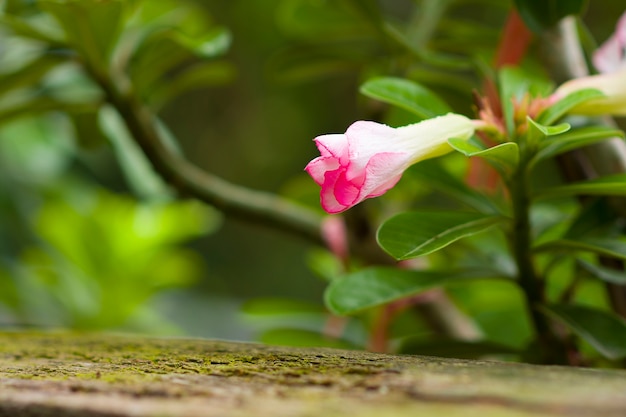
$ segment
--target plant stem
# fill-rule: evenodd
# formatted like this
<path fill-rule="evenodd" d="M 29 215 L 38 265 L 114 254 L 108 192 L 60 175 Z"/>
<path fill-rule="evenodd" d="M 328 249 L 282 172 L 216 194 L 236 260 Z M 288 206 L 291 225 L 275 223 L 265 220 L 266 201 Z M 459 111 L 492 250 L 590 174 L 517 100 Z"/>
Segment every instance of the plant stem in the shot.
<path fill-rule="evenodd" d="M 207 203 L 228 214 L 247 221 L 251 221 L 270 226 L 304 238 L 317 244 L 324 244 L 321 232 L 322 217 L 312 210 L 274 194 L 250 189 L 230 183 L 216 176 L 210 174 L 189 163 L 186 159 L 169 149 L 162 140 L 155 126 L 154 117 L 148 109 L 140 103 L 133 91 L 130 82 L 120 75 L 115 79 L 109 75 L 102 75 L 85 64 L 87 71 L 104 92 L 107 100 L 119 113 L 131 135 L 140 147 L 155 169 L 167 182 L 183 195 L 191 196 Z"/>
<path fill-rule="evenodd" d="M 536 333 L 537 343 L 541 353 L 537 359 L 541 363 L 566 363 L 564 349 L 561 349 L 562 344 L 554 333 L 548 320 L 538 309 L 546 303 L 544 281 L 537 273 L 532 252 L 532 239 L 531 234 L 529 180 L 527 173 L 527 163 L 530 159 L 524 153 L 524 147 L 520 147 L 522 151 L 519 167 L 509 180 L 509 190 L 511 195 L 513 214 L 512 247 L 514 259 L 517 267 L 517 281 L 524 295 L 532 323 Z"/>

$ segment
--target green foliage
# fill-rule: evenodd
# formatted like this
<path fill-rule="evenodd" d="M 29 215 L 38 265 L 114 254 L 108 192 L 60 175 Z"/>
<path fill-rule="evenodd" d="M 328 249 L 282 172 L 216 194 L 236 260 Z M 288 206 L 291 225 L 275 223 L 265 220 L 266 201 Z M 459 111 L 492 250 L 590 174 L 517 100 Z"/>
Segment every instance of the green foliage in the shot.
<path fill-rule="evenodd" d="M 437 251 L 458 240 L 484 231 L 505 220 L 501 217 L 467 212 L 421 211 L 416 211 L 396 215 L 382 224 L 378 232 L 377 239 L 382 248 L 395 258 L 399 260 L 405 260 L 428 254 Z"/>
<path fill-rule="evenodd" d="M 18 307 L 24 310 L 32 303 L 50 304 L 57 314 L 56 320 L 49 317 L 27 317 L 39 324 L 51 324 L 83 329 L 122 327 L 131 324 L 149 298 L 163 289 L 189 285 L 197 276 L 202 265 L 196 255 L 175 245 L 215 228 L 215 219 L 197 204 L 187 203 L 152 205 L 141 205 L 128 199 L 101 192 L 91 196 L 83 192 L 75 197 L 73 204 L 63 201 L 56 201 L 45 204 L 37 215 L 34 231 L 42 243 L 41 247 L 26 248 L 21 256 L 22 267 L 10 271 L 22 282 L 15 287 L 23 304 Z M 20 289 L 29 286 L 33 294 L 25 294 Z"/>
<path fill-rule="evenodd" d="M 561 99 L 541 112 L 537 118 L 537 122 L 544 125 L 551 125 L 567 114 L 571 110 L 577 106 L 588 101 L 599 98 L 604 96 L 604 94 L 598 90 L 592 89 L 583 89 L 572 93 Z"/>
<path fill-rule="evenodd" d="M 555 140 L 549 140 L 543 141 L 540 145 L 540 149 L 534 157 L 531 164 L 552 158 L 556 156 L 572 150 L 591 145 L 610 138 L 624 138 L 624 132 L 618 129 L 605 126 L 590 126 L 576 129 L 573 131 L 559 135 Z"/>
<path fill-rule="evenodd" d="M 419 294 L 436 287 L 448 285 L 469 280 L 480 280 L 488 278 L 501 278 L 500 272 L 486 269 L 470 269 L 442 271 L 419 271 L 380 267 L 366 269 L 353 273 L 331 283 L 325 294 L 326 305 L 336 314 L 350 314 L 410 296 Z"/>
<path fill-rule="evenodd" d="M 0 301 L 8 312 L 28 322 L 87 328 L 147 328 L 151 316 L 147 301 L 169 288 L 190 285 L 203 265 L 184 243 L 212 231 L 219 218 L 191 203 L 171 203 L 176 192 L 196 194 L 201 186 L 186 187 L 179 174 L 206 180 L 195 167 L 177 165 L 187 145 L 201 167 L 208 159 L 199 154 L 218 154 L 216 171 L 241 165 L 263 177 L 280 155 L 293 155 L 293 143 L 276 146 L 268 139 L 297 124 L 299 134 L 313 135 L 319 125 L 333 126 L 357 118 L 380 119 L 393 127 L 455 111 L 476 118 L 476 135 L 469 140 L 449 139 L 456 159 L 426 161 L 410 169 L 386 202 L 347 216 L 346 224 L 357 232 L 348 239 L 352 253 L 364 259 L 347 259 L 319 250 L 309 256 L 310 269 L 324 279 L 326 309 L 318 303 L 277 298 L 248 301 L 243 308 L 244 315 L 263 329 L 259 338 L 268 343 L 364 347 L 382 334 L 409 339 L 400 350 L 412 353 L 437 353 L 468 357 L 499 355 L 515 359 L 553 360 L 567 348 L 585 353 L 585 342 L 615 365 L 626 356 L 624 321 L 612 313 L 607 292 L 625 282 L 623 270 L 626 248 L 620 198 L 626 197 L 626 174 L 603 175 L 567 183 L 554 175 L 559 166 L 554 159 L 625 134 L 616 127 L 595 126 L 596 120 L 569 117 L 572 110 L 589 101 L 609 98 L 593 88 L 555 98 L 554 86 L 530 51 L 523 61 L 494 70 L 487 62 L 504 62 L 495 54 L 509 2 L 310 0 L 278 0 L 225 4 L 187 0 L 4 0 L 0 18 L 0 120 Z M 563 16 L 582 14 L 585 1 L 515 0 L 514 5 L 535 33 L 554 27 Z M 452 301 L 447 310 L 463 317 L 475 334 L 452 338 L 424 315 L 434 293 Z M 413 260 L 401 268 L 361 266 L 386 259 L 367 232 L 378 227 L 377 244 L 396 260 Z M 227 144 L 232 143 L 254 163 L 231 164 Z M 233 15 L 246 16 L 230 28 L 218 23 L 208 10 L 219 5 L 219 21 Z M 170 128 L 164 124 L 198 111 L 203 125 L 182 121 Z M 235 244 L 232 262 L 243 263 L 255 255 Z M 100 185 L 134 193 L 142 202 L 100 190 Z M 225 85 L 241 74 L 241 80 L 231 90 L 206 92 L 205 88 Z M 307 189 L 295 178 L 292 187 L 308 203 Z M 364 80 L 359 89 L 367 101 L 345 91 Z M 476 91 L 496 79 L 497 91 Z M 173 135 L 194 137 L 183 147 Z M 210 136 L 219 138 L 207 146 L 196 139 Z M 280 85 L 257 84 L 265 76 Z M 240 145 L 241 137 L 251 137 L 254 145 Z M 220 236 L 217 258 L 228 239 Z M 563 327 L 583 340 L 572 342 Z M 264 98 L 251 105 L 252 93 Z M 277 207 L 269 203 L 262 208 L 270 212 Z M 274 115 L 265 105 L 282 110 Z M 245 203 L 233 210 L 246 212 Z M 265 122 L 266 136 L 258 131 Z"/>
<path fill-rule="evenodd" d="M 575 332 L 580 337 L 589 343 L 602 354 L 609 359 L 621 359 L 626 357 L 626 340 L 623 335 L 626 334 L 626 322 L 625 320 L 613 314 L 588 307 L 573 305 L 551 305 L 544 307 L 545 313 L 556 318 Z"/>
<path fill-rule="evenodd" d="M 483 158 L 491 163 L 497 169 L 504 173 L 510 173 L 515 169 L 519 162 L 519 148 L 517 144 L 512 142 L 507 142 L 488 148 L 484 148 L 472 142 L 453 138 L 447 141 L 454 149 L 468 157 L 478 157 Z"/>
<path fill-rule="evenodd" d="M 421 119 L 430 118 L 440 115 L 443 115 L 451 111 L 448 105 L 433 93 L 424 87 L 412 81 L 396 78 L 387 77 L 383 78 L 376 78 L 368 81 L 361 86 L 360 92 L 369 97 L 398 106 L 413 113 Z"/>
<path fill-rule="evenodd" d="M 622 196 L 626 195 L 626 174 L 615 174 L 606 176 L 591 180 L 541 189 L 537 190 L 536 194 L 537 198 L 557 198 L 576 195 L 603 195 L 607 196 L 611 195 L 618 196 Z"/>
<path fill-rule="evenodd" d="M 39 6 L 54 17 L 59 24 L 66 36 L 66 40 L 71 47 L 76 49 L 80 56 L 88 61 L 95 68 L 104 69 L 108 67 L 113 49 L 121 33 L 124 22 L 124 12 L 129 3 L 121 0 L 106 0 L 102 1 L 90 0 L 68 0 L 64 1 L 54 0 L 44 0 L 37 2 Z"/>

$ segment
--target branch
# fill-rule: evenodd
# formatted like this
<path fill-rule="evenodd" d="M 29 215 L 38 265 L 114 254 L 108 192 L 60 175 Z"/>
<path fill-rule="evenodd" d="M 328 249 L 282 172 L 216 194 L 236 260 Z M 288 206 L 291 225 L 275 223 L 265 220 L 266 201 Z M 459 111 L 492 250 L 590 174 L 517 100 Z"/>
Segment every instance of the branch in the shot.
<path fill-rule="evenodd" d="M 181 156 L 173 152 L 165 146 L 155 126 L 152 114 L 140 103 L 127 80 L 115 82 L 110 76 L 102 75 L 87 66 L 87 70 L 104 92 L 108 101 L 119 113 L 131 135 L 145 154 L 157 172 L 181 194 L 199 199 L 230 215 L 247 221 L 251 221 L 273 227 L 307 239 L 317 244 L 324 244 L 321 232 L 322 217 L 314 211 L 272 193 L 253 190 L 230 183 L 193 165 Z"/>

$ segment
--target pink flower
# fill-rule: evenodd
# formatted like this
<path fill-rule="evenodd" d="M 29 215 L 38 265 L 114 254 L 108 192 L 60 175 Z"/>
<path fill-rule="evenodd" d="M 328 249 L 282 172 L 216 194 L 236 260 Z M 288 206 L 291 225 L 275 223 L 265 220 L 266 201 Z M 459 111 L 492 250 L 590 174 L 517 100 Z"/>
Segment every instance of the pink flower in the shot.
<path fill-rule="evenodd" d="M 602 44 L 595 52 L 593 56 L 594 66 L 603 74 L 582 77 L 568 81 L 561 85 L 550 98 L 550 102 L 554 103 L 574 92 L 584 89 L 596 89 L 603 93 L 604 97 L 594 99 L 583 102 L 572 109 L 570 113 L 590 116 L 599 115 L 605 115 L 626 116 L 626 12 L 620 18 L 617 24 L 615 33 Z"/>
<path fill-rule="evenodd" d="M 321 188 L 321 206 L 329 213 L 338 213 L 344 211 L 366 199 L 382 195 L 399 181 L 404 170 L 416 162 L 441 155 L 453 150 L 446 141 L 451 138 L 469 139 L 473 134 L 475 126 L 473 121 L 463 116 L 452 113 L 403 127 L 395 128 L 369 121 L 357 121 L 348 128 L 345 134 L 334 134 L 319 136 L 315 140 L 321 156 L 310 162 L 305 169 Z"/>
<path fill-rule="evenodd" d="M 597 70 L 603 73 L 607 73 L 614 72 L 620 69 L 626 68 L 626 14 L 625 12 L 617 22 L 615 33 L 604 42 L 595 52 L 592 59 L 593 63 Z"/>

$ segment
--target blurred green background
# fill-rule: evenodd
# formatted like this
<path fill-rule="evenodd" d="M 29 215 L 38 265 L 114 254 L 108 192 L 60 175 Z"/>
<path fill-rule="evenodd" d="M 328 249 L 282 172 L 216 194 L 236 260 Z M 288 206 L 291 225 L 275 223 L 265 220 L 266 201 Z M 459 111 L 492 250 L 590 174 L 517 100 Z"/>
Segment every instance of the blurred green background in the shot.
<path fill-rule="evenodd" d="M 4 94 L 0 99 L 0 325 L 105 329 L 254 341 L 261 329 L 273 323 L 241 313 L 242 304 L 253 301 L 261 312 L 259 299 L 272 298 L 298 301 L 300 327 L 320 328 L 323 324 L 322 296 L 325 285 L 309 268 L 312 244 L 256 224 L 230 219 L 194 201 L 171 202 L 157 197 L 162 186 L 124 144 L 102 140 L 96 130 L 80 130 L 81 120 L 71 120 L 57 112 L 40 113 L 31 107 L 16 115 L 7 110 L 20 98 L 18 94 Z M 456 110 L 470 114 L 471 91 L 480 79 L 474 68 L 457 67 L 470 56 L 477 62 L 489 62 L 509 7 L 509 1 L 448 1 L 450 9 L 429 45 L 415 45 L 427 51 L 444 53 L 451 62 L 442 64 L 429 54 L 417 58 L 380 33 L 367 14 L 369 3 L 379 3 L 384 19 L 409 32 L 419 22 L 420 8 L 431 2 L 404 0 L 365 1 L 349 0 L 200 0 L 185 2 L 203 10 L 213 25 L 226 28 L 231 43 L 225 55 L 215 59 L 222 65 L 211 85 L 191 90 L 159 105 L 158 114 L 193 163 L 236 184 L 286 195 L 317 208 L 318 190 L 302 169 L 317 153 L 311 139 L 320 134 L 342 131 L 356 119 L 382 118 L 384 109 L 358 95 L 358 85 L 372 75 L 408 75 L 427 84 L 449 100 Z M 6 78 L 34 53 L 6 30 L 0 29 L 0 93 L 16 80 Z M 601 7 L 591 7 L 586 17 L 594 36 L 603 40 L 613 29 L 613 21 L 625 5 L 608 1 Z M 406 114 L 398 112 L 386 116 L 389 123 L 411 122 Z M 457 80 L 451 84 L 441 72 L 460 70 Z M 53 74 L 61 85 L 68 73 Z M 40 79 L 30 80 L 39 89 L 45 89 Z M 419 25 L 412 37 L 419 42 Z M 466 50 L 467 39 L 472 40 L 472 50 Z M 115 129 L 114 120 L 105 123 Z"/>

